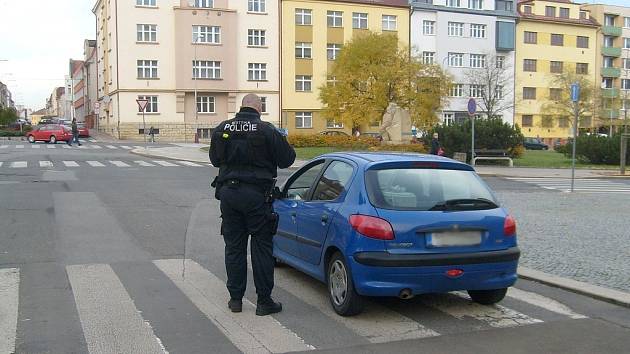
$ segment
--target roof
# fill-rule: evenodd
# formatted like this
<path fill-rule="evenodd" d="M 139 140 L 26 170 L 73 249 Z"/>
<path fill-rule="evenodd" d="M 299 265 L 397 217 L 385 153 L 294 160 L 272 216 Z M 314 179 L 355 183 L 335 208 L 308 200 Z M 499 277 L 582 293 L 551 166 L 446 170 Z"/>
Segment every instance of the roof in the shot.
<path fill-rule="evenodd" d="M 386 163 L 408 162 L 412 163 L 416 162 L 433 163 L 446 163 L 447 165 L 462 169 L 473 170 L 473 168 L 466 164 L 444 157 L 434 155 L 413 153 L 391 152 L 337 152 L 319 156 L 327 158 L 340 157 L 349 159 L 360 165 L 372 165 Z"/>
<path fill-rule="evenodd" d="M 522 11 L 522 6 L 531 3 L 535 2 L 537 0 L 521 0 L 517 6 L 517 11 L 521 18 L 521 20 L 529 20 L 545 22 L 552 22 L 561 24 L 578 25 L 595 27 L 599 27 L 601 25 L 593 18 L 583 19 L 552 17 L 532 14 L 528 14 Z M 576 4 L 571 1 L 567 0 L 545 0 L 543 1 L 551 2 L 571 4 Z"/>
<path fill-rule="evenodd" d="M 370 5 L 383 6 L 396 7 L 409 8 L 410 6 L 408 0 L 320 0 L 323 1 L 335 2 L 346 3 L 353 3 Z"/>

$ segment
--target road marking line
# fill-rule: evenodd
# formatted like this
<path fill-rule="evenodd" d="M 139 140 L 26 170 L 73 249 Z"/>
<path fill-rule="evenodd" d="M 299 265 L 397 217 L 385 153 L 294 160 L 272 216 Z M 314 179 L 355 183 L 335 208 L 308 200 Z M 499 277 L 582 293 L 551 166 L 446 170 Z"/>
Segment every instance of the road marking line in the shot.
<path fill-rule="evenodd" d="M 74 265 L 65 267 L 72 287 L 76 305 L 86 341 L 90 354 L 113 353 L 167 353 L 160 340 L 155 334 L 149 323 L 143 319 L 120 280 L 108 264 L 94 264 L 92 265 Z"/>
<path fill-rule="evenodd" d="M 2 167 L 3 163 L 4 162 L 0 161 L 0 167 Z"/>
<path fill-rule="evenodd" d="M 26 168 L 28 165 L 29 164 L 25 161 L 16 161 L 11 163 L 11 168 Z"/>
<path fill-rule="evenodd" d="M 0 145 L 0 149 L 4 149 L 8 148 L 9 145 Z"/>
<path fill-rule="evenodd" d="M 53 167 L 53 163 L 50 161 L 39 161 L 39 166 L 43 168 L 51 168 Z"/>
<path fill-rule="evenodd" d="M 344 317 L 337 315 L 331 307 L 326 287 L 313 281 L 307 276 L 296 271 L 276 267 L 275 285 L 282 288 L 291 293 L 299 299 L 312 306 L 330 318 L 338 322 L 373 343 L 384 343 L 392 341 L 439 336 L 437 332 L 424 326 L 416 321 L 378 304 L 370 302 L 369 309 L 357 317 Z"/>
<path fill-rule="evenodd" d="M 56 149 L 56 145 L 47 145 L 47 148 L 50 149 Z"/>
<path fill-rule="evenodd" d="M 24 145 L 16 145 L 16 149 L 23 149 L 24 147 Z"/>
<path fill-rule="evenodd" d="M 195 167 L 202 167 L 202 165 L 193 162 L 187 161 L 178 161 L 178 163 L 183 165 Z"/>
<path fill-rule="evenodd" d="M 40 147 L 40 145 L 32 144 L 31 147 L 33 149 L 39 149 Z"/>
<path fill-rule="evenodd" d="M 119 146 L 122 148 L 127 150 L 131 150 L 132 148 L 133 147 L 125 146 Z"/>
<path fill-rule="evenodd" d="M 146 167 L 154 167 L 156 166 L 152 164 L 145 161 L 135 161 L 133 162 L 141 166 Z"/>
<path fill-rule="evenodd" d="M 91 148 L 94 149 L 101 149 L 103 148 L 99 145 L 91 145 Z"/>
<path fill-rule="evenodd" d="M 115 146 L 111 145 L 106 145 L 107 148 L 112 149 L 119 149 Z"/>
<path fill-rule="evenodd" d="M 272 316 L 255 316 L 255 305 L 243 298 L 243 314 L 237 314 L 231 313 L 226 305 L 228 299 L 225 289 L 225 283 L 214 275 L 192 260 L 186 260 L 186 277 L 182 280 L 182 271 L 183 261 L 179 259 L 171 260 L 157 260 L 153 262 L 195 305 L 202 312 L 232 341 L 237 348 L 245 353 L 278 352 L 286 352 L 311 350 L 316 348 L 307 344 L 293 332 L 285 327 Z"/>
<path fill-rule="evenodd" d="M 497 328 L 502 328 L 539 323 L 544 322 L 500 305 L 494 305 L 488 306 L 472 302 L 467 294 L 458 292 L 437 295 L 429 297 L 423 297 L 422 302 L 427 305 L 454 317 L 458 319 L 469 317 L 486 323 L 492 327 Z"/>
<path fill-rule="evenodd" d="M 0 302 L 0 353 L 15 353 L 15 348 L 19 301 L 19 286 L 20 278 L 19 269 L 13 268 L 0 269 L 0 299 L 3 299 Z"/>
<path fill-rule="evenodd" d="M 568 316 L 573 319 L 583 319 L 589 317 L 575 312 L 567 306 L 553 299 L 535 293 L 522 290 L 512 287 L 511 286 L 508 290 L 507 296 L 526 303 L 543 308 L 549 311 Z"/>
<path fill-rule="evenodd" d="M 86 161 L 90 166 L 95 167 L 105 167 L 105 165 L 97 161 Z"/>
<path fill-rule="evenodd" d="M 108 161 L 112 164 L 118 167 L 129 167 L 131 166 L 121 161 Z"/>
<path fill-rule="evenodd" d="M 138 149 L 144 149 L 144 147 L 140 146 L 133 146 L 133 148 Z"/>
<path fill-rule="evenodd" d="M 166 167 L 177 167 L 178 165 L 165 161 L 157 160 L 153 160 L 153 162 L 159 165 Z"/>
<path fill-rule="evenodd" d="M 77 162 L 73 161 L 63 161 L 64 165 L 67 167 L 79 167 L 79 164 Z"/>
<path fill-rule="evenodd" d="M 67 149 L 71 149 L 71 146 L 67 144 L 65 144 L 61 146 L 63 147 L 61 148 Z"/>
<path fill-rule="evenodd" d="M 97 143 L 98 141 L 94 139 L 88 139 L 89 142 L 93 143 Z"/>

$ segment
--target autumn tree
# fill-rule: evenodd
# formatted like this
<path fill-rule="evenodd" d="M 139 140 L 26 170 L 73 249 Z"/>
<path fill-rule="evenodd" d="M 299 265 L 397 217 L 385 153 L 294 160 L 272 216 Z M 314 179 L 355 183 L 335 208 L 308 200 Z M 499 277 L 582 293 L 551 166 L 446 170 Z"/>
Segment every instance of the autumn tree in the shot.
<path fill-rule="evenodd" d="M 394 104 L 408 111 L 411 115 L 412 123 L 419 127 L 429 127 L 436 123 L 438 118 L 436 113 L 444 104 L 450 85 L 450 79 L 439 66 L 423 64 L 420 58 L 410 55 L 409 49 L 400 45 L 395 35 L 370 33 L 365 35 L 356 37 L 350 42 L 346 43 L 340 52 L 329 74 L 329 82 L 320 88 L 320 99 L 326 107 L 323 112 L 324 117 L 348 124 L 354 127 L 381 120 L 390 105 Z"/>
<path fill-rule="evenodd" d="M 513 72 L 513 68 L 511 64 L 505 60 L 504 56 L 485 54 L 485 63 L 479 68 L 472 68 L 466 71 L 464 75 L 467 83 L 471 85 L 476 85 L 483 88 L 484 93 L 481 98 L 477 98 L 477 104 L 481 111 L 489 117 L 497 117 L 514 108 L 514 102 L 512 98 L 514 93 Z"/>

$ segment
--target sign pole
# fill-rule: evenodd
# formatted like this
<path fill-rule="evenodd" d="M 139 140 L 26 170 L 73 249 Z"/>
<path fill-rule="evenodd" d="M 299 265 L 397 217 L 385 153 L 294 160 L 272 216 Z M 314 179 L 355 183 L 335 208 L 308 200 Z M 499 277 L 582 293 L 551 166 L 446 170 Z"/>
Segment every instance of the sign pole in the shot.
<path fill-rule="evenodd" d="M 471 119 L 471 128 L 472 126 L 471 133 L 471 165 L 474 166 L 475 164 L 475 129 L 475 114 L 477 109 L 477 105 L 475 100 L 474 98 L 470 98 L 467 105 L 468 113 Z"/>
<path fill-rule="evenodd" d="M 571 98 L 574 103 L 574 116 L 573 133 L 572 156 L 572 162 L 571 185 L 571 192 L 574 192 L 575 182 L 575 175 L 576 153 L 577 137 L 578 133 L 579 115 L 579 107 L 580 87 L 578 83 L 571 84 Z"/>
<path fill-rule="evenodd" d="M 136 100 L 136 101 L 142 114 L 143 124 L 143 132 L 144 144 L 145 150 L 147 149 L 146 132 L 146 127 L 145 114 L 146 108 L 148 104 L 148 100 L 146 99 L 140 99 L 140 98 Z"/>

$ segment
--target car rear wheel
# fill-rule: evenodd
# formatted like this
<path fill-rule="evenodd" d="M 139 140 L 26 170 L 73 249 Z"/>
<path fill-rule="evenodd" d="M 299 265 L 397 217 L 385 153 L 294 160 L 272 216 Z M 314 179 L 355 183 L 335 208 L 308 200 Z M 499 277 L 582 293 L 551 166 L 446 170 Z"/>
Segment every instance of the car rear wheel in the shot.
<path fill-rule="evenodd" d="M 468 290 L 468 294 L 474 302 L 485 305 L 491 305 L 501 301 L 505 296 L 507 292 L 507 288 L 500 288 L 502 289 L 482 290 Z"/>
<path fill-rule="evenodd" d="M 33 135 L 29 135 L 28 137 L 28 141 L 31 143 L 35 143 L 35 139 Z"/>
<path fill-rule="evenodd" d="M 337 251 L 331 258 L 327 267 L 327 281 L 330 301 L 332 306 L 336 313 L 342 316 L 350 316 L 358 314 L 363 310 L 363 297 L 356 292 L 350 271 L 343 256 Z"/>
<path fill-rule="evenodd" d="M 56 144 L 57 140 L 56 136 L 52 135 L 51 137 L 50 135 L 49 141 L 50 143 L 55 144 Z"/>

